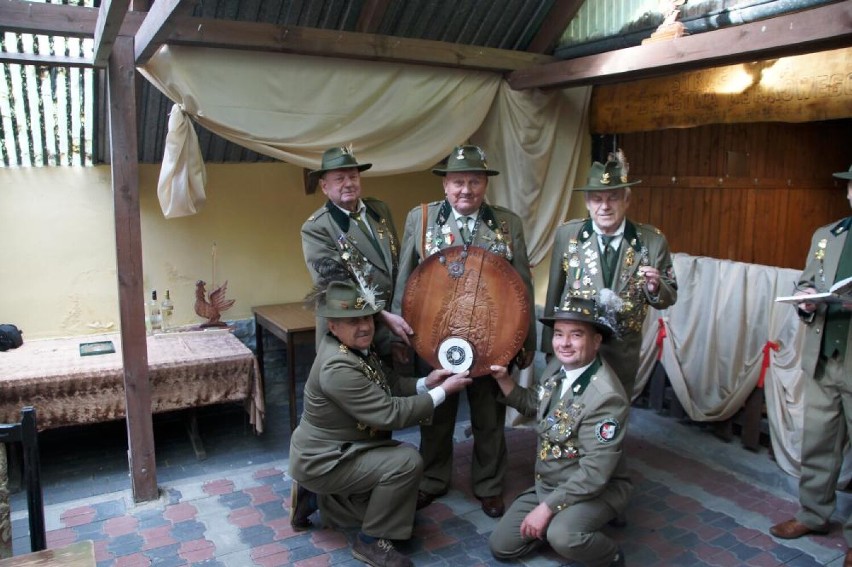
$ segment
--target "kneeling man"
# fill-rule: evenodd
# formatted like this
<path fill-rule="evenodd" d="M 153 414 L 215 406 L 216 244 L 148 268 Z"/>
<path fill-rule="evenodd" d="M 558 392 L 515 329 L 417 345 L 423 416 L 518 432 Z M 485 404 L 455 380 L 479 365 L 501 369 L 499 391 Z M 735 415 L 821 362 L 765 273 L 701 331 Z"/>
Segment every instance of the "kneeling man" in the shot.
<path fill-rule="evenodd" d="M 610 366 L 597 355 L 600 345 L 612 337 L 612 329 L 600 314 L 593 299 L 575 297 L 566 300 L 562 309 L 542 319 L 543 324 L 553 327 L 552 345 L 555 356 L 545 370 L 538 388 L 524 388 L 515 383 L 504 367 L 492 366 L 492 374 L 504 395 L 504 402 L 528 417 L 537 417 L 538 451 L 535 469 L 535 485 L 520 495 L 497 525 L 490 538 L 491 551 L 497 559 L 511 559 L 523 556 L 546 542 L 564 558 L 591 566 L 625 565 L 623 554 L 613 540 L 601 532 L 601 528 L 624 511 L 632 489 L 622 452 L 629 402 L 620 381 Z"/>
<path fill-rule="evenodd" d="M 301 422 L 292 435 L 289 459 L 289 473 L 294 480 L 291 492 L 291 525 L 297 530 L 311 527 L 310 516 L 318 507 L 325 525 L 361 529 L 351 550 L 354 557 L 372 566 L 410 566 L 412 561 L 396 550 L 391 540 L 405 540 L 411 536 L 423 463 L 417 449 L 392 439 L 392 431 L 427 421 L 432 417 L 434 409 L 449 395 L 464 389 L 471 381 L 467 373 L 452 375 L 447 370 L 433 370 L 426 379 L 402 378 L 384 370 L 372 345 L 375 330 L 374 317 L 383 308 L 383 302 L 375 300 L 371 292 L 351 282 L 332 281 L 321 295 L 316 314 L 327 319 L 329 332 L 322 340 L 304 390 L 304 406 Z"/>

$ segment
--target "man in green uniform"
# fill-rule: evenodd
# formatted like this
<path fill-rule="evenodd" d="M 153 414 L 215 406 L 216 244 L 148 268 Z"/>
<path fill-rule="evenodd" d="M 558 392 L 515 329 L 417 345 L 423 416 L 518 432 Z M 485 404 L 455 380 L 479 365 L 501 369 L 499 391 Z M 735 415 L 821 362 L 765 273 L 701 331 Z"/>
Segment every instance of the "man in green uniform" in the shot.
<path fill-rule="evenodd" d="M 538 388 L 525 388 L 516 384 L 503 366 L 492 366 L 493 375 L 503 395 L 503 401 L 524 415 L 538 419 L 538 454 L 535 467 L 535 485 L 520 495 L 497 525 L 490 538 L 492 554 L 502 560 L 519 558 L 546 542 L 564 558 L 591 566 L 624 566 L 624 557 L 615 542 L 599 530 L 622 513 L 632 490 L 622 450 L 630 402 L 612 368 L 598 356 L 599 347 L 613 335 L 606 319 L 602 318 L 593 299 L 572 297 L 542 322 L 552 328 L 552 345 L 555 356 L 545 369 Z"/>
<path fill-rule="evenodd" d="M 524 282 L 531 305 L 534 305 L 530 269 L 521 220 L 517 215 L 505 208 L 484 203 L 489 177 L 499 173 L 487 167 L 484 153 L 478 146 L 466 145 L 456 147 L 447 159 L 446 167 L 433 168 L 432 172 L 442 177 L 446 199 L 411 209 L 406 220 L 392 311 L 399 315 L 408 277 L 423 260 L 445 248 L 464 244 L 481 247 L 508 260 Z M 504 431 L 505 406 L 496 402 L 497 386 L 491 379 L 475 379 L 466 391 L 470 406 L 474 444 L 471 474 L 474 494 L 480 499 L 483 511 L 490 516 L 499 517 L 504 511 L 502 495 L 507 459 Z M 417 507 L 424 507 L 448 491 L 452 475 L 453 437 L 459 396 L 452 396 L 437 411 L 431 425 L 421 426 L 421 451 L 425 468 Z M 531 365 L 535 350 L 536 338 L 534 313 L 532 309 L 524 349 L 516 357 L 521 368 Z M 395 343 L 395 355 L 400 362 L 407 362 L 407 355 Z"/>
<path fill-rule="evenodd" d="M 601 347 L 601 355 L 614 369 L 630 399 L 635 396 L 634 387 L 639 365 L 642 326 L 649 306 L 664 309 L 674 304 L 677 298 L 677 285 L 666 237 L 655 227 L 630 221 L 626 216 L 630 201 L 630 187 L 641 182 L 628 180 L 628 166 L 620 149 L 605 165 L 595 161 L 590 170 L 587 186 L 578 189 L 583 191 L 589 218 L 569 221 L 558 228 L 552 253 L 544 313 L 549 315 L 562 306 L 566 299 L 577 295 L 592 297 L 618 311 L 615 330 L 621 340 Z M 542 352 L 551 353 L 551 330 L 544 328 L 541 344 Z"/>
<path fill-rule="evenodd" d="M 835 509 L 837 483 L 852 424 L 852 356 L 846 357 L 851 351 L 850 315 L 852 304 L 807 302 L 807 295 L 826 291 L 836 282 L 852 276 L 852 239 L 848 238 L 852 217 L 848 217 L 839 222 L 823 226 L 814 233 L 805 268 L 798 282 L 796 295 L 801 295 L 804 301 L 798 304 L 799 315 L 805 326 L 805 341 L 802 354 L 802 368 L 806 377 L 804 388 L 804 418 L 801 452 L 801 473 L 799 483 L 799 497 L 801 509 L 793 518 L 770 527 L 771 534 L 782 539 L 796 538 L 809 534 L 824 534 L 828 532 L 830 518 Z M 847 516 L 842 529 L 849 549 L 845 555 L 844 567 L 852 567 L 852 517 Z M 848 172 L 835 173 L 834 177 L 846 180 L 847 198 L 852 206 L 852 166 Z"/>
<path fill-rule="evenodd" d="M 363 279 L 365 285 L 376 287 L 379 299 L 389 306 L 393 297 L 399 250 L 397 232 L 388 206 L 380 200 L 361 196 L 360 173 L 373 166 L 369 163 L 359 164 L 349 147 L 335 147 L 324 151 L 321 168 L 310 172 L 310 176 L 317 179 L 319 187 L 328 198 L 327 202 L 310 216 L 301 228 L 303 252 L 306 264 L 315 284 L 321 277 L 314 268 L 322 258 L 331 258 L 345 266 L 354 277 Z M 403 319 L 388 312 L 382 312 L 381 317 L 384 324 L 377 331 L 376 343 L 381 356 L 390 357 L 390 333 L 398 333 L 402 341 L 407 342 L 411 329 Z M 317 317 L 316 347 L 328 330 L 324 320 Z"/>
<path fill-rule="evenodd" d="M 435 370 L 426 378 L 402 378 L 385 371 L 371 345 L 374 335 L 374 317 L 384 304 L 352 282 L 332 281 L 322 297 L 316 312 L 327 319 L 330 333 L 323 338 L 304 390 L 304 409 L 301 421 L 292 436 L 289 457 L 289 474 L 294 480 L 291 492 L 291 525 L 297 530 L 311 527 L 310 516 L 318 506 L 324 525 L 361 528 L 351 549 L 354 557 L 376 567 L 408 566 L 412 563 L 395 548 L 392 540 L 407 540 L 412 532 L 418 488 L 423 468 L 421 457 L 416 450 L 392 439 L 392 431 L 426 421 L 432 417 L 436 406 L 471 382 L 465 373 L 450 376 L 447 370 Z"/>

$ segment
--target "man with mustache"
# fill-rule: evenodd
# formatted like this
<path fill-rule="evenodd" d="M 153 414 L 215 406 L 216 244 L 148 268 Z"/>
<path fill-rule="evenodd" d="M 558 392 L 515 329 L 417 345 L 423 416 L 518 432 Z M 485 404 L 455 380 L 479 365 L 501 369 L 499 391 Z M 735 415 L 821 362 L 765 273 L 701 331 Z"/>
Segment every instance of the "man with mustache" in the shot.
<path fill-rule="evenodd" d="M 419 485 L 423 470 L 422 459 L 415 449 L 392 439 L 392 431 L 427 421 L 446 398 L 471 384 L 466 372 L 450 376 L 450 371 L 436 370 L 423 379 L 403 378 L 385 370 L 372 346 L 374 335 L 374 318 L 385 305 L 370 292 L 349 281 L 332 281 L 318 297 L 317 313 L 328 320 L 329 333 L 322 340 L 304 390 L 304 409 L 300 423 L 292 435 L 289 456 L 289 473 L 292 478 L 290 519 L 293 529 L 302 530 L 312 527 L 310 517 L 318 508 L 325 526 L 360 529 L 352 548 L 353 557 L 375 567 L 412 566 L 411 561 L 396 549 L 393 540 L 405 540 L 411 537 Z"/>

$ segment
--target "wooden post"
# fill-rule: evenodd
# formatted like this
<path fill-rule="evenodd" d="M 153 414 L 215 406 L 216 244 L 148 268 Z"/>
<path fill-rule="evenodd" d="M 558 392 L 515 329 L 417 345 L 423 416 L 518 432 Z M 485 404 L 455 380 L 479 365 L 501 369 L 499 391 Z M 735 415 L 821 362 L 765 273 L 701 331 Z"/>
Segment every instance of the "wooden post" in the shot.
<path fill-rule="evenodd" d="M 147 353 L 146 332 L 144 322 L 144 298 L 142 264 L 138 169 L 134 42 L 132 37 L 118 36 L 108 62 L 109 123 L 116 240 L 117 270 L 128 441 L 128 453 L 134 502 L 150 501 L 158 498 Z"/>

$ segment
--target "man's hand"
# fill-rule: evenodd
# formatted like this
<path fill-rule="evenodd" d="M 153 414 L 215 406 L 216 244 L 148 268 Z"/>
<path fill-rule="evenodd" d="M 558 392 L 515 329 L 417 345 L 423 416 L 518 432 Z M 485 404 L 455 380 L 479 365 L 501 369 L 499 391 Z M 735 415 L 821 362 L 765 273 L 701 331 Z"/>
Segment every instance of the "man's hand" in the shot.
<path fill-rule="evenodd" d="M 639 268 L 639 275 L 645 277 L 645 285 L 649 295 L 654 296 L 658 293 L 660 286 L 660 273 L 656 268 L 649 266 L 644 266 Z"/>
<path fill-rule="evenodd" d="M 443 369 L 435 369 L 426 377 L 425 382 L 426 387 L 430 390 L 440 385 L 448 395 L 456 393 L 460 391 L 473 382 L 469 375 L 468 371 L 457 374 L 451 375 L 451 371 Z"/>
<path fill-rule="evenodd" d="M 520 527 L 521 536 L 525 538 L 545 540 L 547 528 L 554 514 L 546 504 L 542 502 L 526 515 Z"/>
<path fill-rule="evenodd" d="M 410 362 L 410 351 L 409 347 L 404 344 L 397 342 L 393 342 L 391 345 L 391 352 L 393 360 L 398 364 L 405 365 Z"/>
<path fill-rule="evenodd" d="M 514 380 L 508 371 L 507 367 L 495 365 L 491 365 L 490 368 L 492 377 L 497 381 L 497 383 L 504 395 L 508 395 L 513 390 L 515 386 Z"/>
<path fill-rule="evenodd" d="M 817 308 L 817 304 L 805 301 L 804 301 L 797 304 L 800 310 L 806 313 L 813 313 Z M 816 290 L 813 288 L 806 288 L 798 290 L 794 293 L 794 296 L 800 296 L 804 297 L 816 293 Z M 844 308 L 847 308 L 845 304 L 844 303 Z"/>
<path fill-rule="evenodd" d="M 413 335 L 413 330 L 407 322 L 400 316 L 383 309 L 380 313 L 382 320 L 387 327 L 398 337 L 403 341 L 405 345 L 410 346 L 409 335 Z"/>

